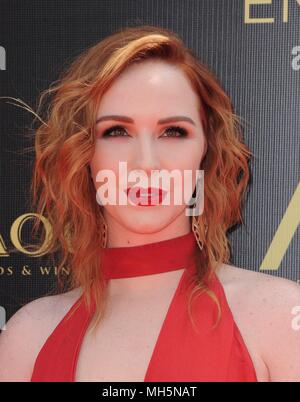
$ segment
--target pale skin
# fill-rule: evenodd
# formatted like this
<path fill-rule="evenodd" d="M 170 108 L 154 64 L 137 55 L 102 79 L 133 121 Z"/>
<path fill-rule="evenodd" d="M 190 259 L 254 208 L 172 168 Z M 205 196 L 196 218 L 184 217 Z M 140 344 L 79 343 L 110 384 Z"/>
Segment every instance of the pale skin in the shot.
<path fill-rule="evenodd" d="M 197 169 L 206 151 L 206 145 L 202 125 L 199 118 L 197 98 L 185 76 L 178 70 L 167 64 L 149 61 L 143 65 L 131 67 L 118 79 L 102 98 L 97 117 L 109 115 L 121 115 L 131 117 L 135 123 L 108 121 L 98 124 L 95 152 L 90 165 L 96 189 L 95 176 L 98 170 L 103 168 L 117 171 L 118 160 L 127 160 L 129 169 L 141 169 L 150 174 L 151 169 Z M 156 340 L 170 302 L 183 271 L 179 270 L 148 276 L 111 280 L 109 285 L 108 314 L 93 337 L 87 331 L 80 351 L 75 381 L 143 381 Z M 300 381 L 300 330 L 292 329 L 293 308 L 300 305 L 300 286 L 292 281 L 222 263 L 217 273 L 224 289 L 229 306 L 253 361 L 258 381 Z M 82 293 L 79 288 L 61 295 L 42 297 L 22 307 L 10 319 L 0 337 L 0 381 L 30 381 L 36 356 L 49 335 Z M 109 227 L 109 238 L 108 247 L 131 246 L 155 242 L 182 235 L 190 231 L 189 217 L 184 214 L 185 205 L 145 207 L 109 205 L 104 207 L 104 215 Z M 161 137 L 173 123 L 157 126 L 158 119 L 179 115 L 190 117 L 196 125 L 181 121 L 174 124 L 185 128 L 189 134 L 186 138 L 169 138 Z M 120 123 L 129 137 L 102 139 L 102 135 L 105 129 Z"/>

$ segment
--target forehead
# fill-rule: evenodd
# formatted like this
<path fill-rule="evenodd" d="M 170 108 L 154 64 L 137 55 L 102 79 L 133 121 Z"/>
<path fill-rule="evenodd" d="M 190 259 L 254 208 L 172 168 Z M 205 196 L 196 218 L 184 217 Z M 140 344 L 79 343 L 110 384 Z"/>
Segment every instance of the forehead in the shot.
<path fill-rule="evenodd" d="M 131 65 L 113 82 L 111 86 L 102 97 L 98 109 L 98 116 L 103 113 L 114 113 L 118 114 L 122 113 L 157 112 L 161 111 L 180 114 L 187 113 L 197 113 L 199 106 L 199 100 L 188 78 L 180 68 L 159 60 L 148 60 L 141 63 Z"/>

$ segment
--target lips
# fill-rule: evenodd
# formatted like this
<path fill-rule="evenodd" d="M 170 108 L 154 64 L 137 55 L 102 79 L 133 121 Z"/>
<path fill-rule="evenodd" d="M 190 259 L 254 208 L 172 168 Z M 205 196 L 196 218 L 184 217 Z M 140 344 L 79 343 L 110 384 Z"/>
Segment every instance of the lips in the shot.
<path fill-rule="evenodd" d="M 146 188 L 140 187 L 130 187 L 132 188 L 127 188 L 125 191 L 129 200 L 135 205 L 150 206 L 157 205 L 161 203 L 163 199 L 167 192 L 164 190 L 160 188 L 154 188 L 150 187 Z"/>

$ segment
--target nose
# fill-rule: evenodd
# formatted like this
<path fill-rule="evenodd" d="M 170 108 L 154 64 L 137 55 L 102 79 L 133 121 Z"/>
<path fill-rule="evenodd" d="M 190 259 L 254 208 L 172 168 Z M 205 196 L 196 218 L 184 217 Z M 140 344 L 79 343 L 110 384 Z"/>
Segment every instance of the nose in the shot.
<path fill-rule="evenodd" d="M 160 162 L 155 141 L 149 133 L 144 133 L 144 135 L 140 135 L 137 141 L 135 152 L 135 161 L 132 167 L 136 170 L 141 170 L 149 176 L 151 175 L 151 170 L 160 169 Z"/>

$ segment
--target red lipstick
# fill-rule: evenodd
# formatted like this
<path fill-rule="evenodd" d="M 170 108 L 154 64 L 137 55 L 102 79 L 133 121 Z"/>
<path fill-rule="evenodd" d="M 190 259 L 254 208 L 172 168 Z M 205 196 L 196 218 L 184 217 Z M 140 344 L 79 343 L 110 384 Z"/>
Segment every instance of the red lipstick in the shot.
<path fill-rule="evenodd" d="M 125 191 L 128 198 L 131 202 L 133 204 L 139 206 L 151 206 L 158 205 L 161 203 L 167 192 L 164 190 L 160 188 L 148 187 L 149 188 L 137 187 L 130 187 L 132 188 L 127 188 Z"/>

